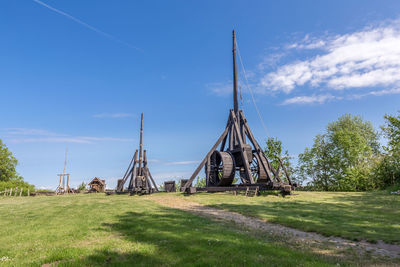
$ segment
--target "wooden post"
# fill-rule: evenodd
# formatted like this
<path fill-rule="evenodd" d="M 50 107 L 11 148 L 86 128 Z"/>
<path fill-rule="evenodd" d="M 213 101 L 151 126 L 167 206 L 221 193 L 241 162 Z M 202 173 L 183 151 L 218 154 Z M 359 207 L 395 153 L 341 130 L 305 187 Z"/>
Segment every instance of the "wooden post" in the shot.
<path fill-rule="evenodd" d="M 236 57 L 236 39 L 235 32 L 233 29 L 232 36 L 232 45 L 233 63 L 233 86 L 234 108 L 234 112 L 237 117 L 238 115 L 238 109 L 239 111 L 238 104 L 238 99 L 237 80 L 237 76 Z"/>
<path fill-rule="evenodd" d="M 126 171 L 123 177 L 121 182 L 117 187 L 117 192 L 123 192 L 124 186 L 124 185 L 129 177 L 132 170 L 131 168 L 132 164 L 136 162 L 137 154 L 137 149 L 133 157 L 132 158 L 127 170 Z"/>
<path fill-rule="evenodd" d="M 237 120 L 238 119 L 234 113 L 232 109 L 231 111 L 231 115 L 234 129 L 237 135 L 237 137 L 241 151 L 241 155 L 244 165 L 246 175 L 251 184 L 254 184 L 254 181 L 250 171 L 250 168 L 247 156 L 247 154 L 244 150 L 244 146 L 243 143 L 242 138 L 240 135 L 240 129 Z"/>
<path fill-rule="evenodd" d="M 286 167 L 285 167 L 281 158 L 279 158 L 280 164 L 282 167 L 283 171 L 284 171 L 288 181 L 291 186 L 292 184 L 292 182 L 288 172 L 287 171 Z"/>
<path fill-rule="evenodd" d="M 69 194 L 69 172 L 67 175 L 66 191 L 66 193 Z"/>
<path fill-rule="evenodd" d="M 27 196 L 29 197 L 30 195 L 30 189 L 28 188 Z"/>
<path fill-rule="evenodd" d="M 128 190 L 132 190 L 135 186 L 135 181 L 137 174 L 137 164 L 138 166 L 136 155 L 137 157 L 138 150 L 136 150 L 135 155 L 133 166 L 131 173 L 131 177 L 130 184 L 128 186 Z"/>
<path fill-rule="evenodd" d="M 62 182 L 63 180 L 63 188 L 65 194 L 65 173 L 64 171 Z"/>
<path fill-rule="evenodd" d="M 141 176 L 143 175 L 142 171 L 143 155 L 143 113 L 141 113 L 141 121 L 140 136 L 139 153 L 139 163 L 138 170 L 139 176 Z"/>
<path fill-rule="evenodd" d="M 208 157 L 207 159 L 207 163 L 206 167 L 207 165 L 206 174 L 206 186 L 207 188 L 209 184 L 210 174 L 210 170 L 211 172 L 210 167 L 211 169 L 210 162 L 210 157 Z M 226 141 L 226 138 L 225 139 Z"/>

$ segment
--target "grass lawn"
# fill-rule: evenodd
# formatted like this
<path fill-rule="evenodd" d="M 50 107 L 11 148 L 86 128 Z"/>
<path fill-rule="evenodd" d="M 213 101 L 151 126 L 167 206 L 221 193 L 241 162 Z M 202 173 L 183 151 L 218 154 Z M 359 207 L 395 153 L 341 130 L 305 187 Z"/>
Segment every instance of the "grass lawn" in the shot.
<path fill-rule="evenodd" d="M 349 263 L 330 256 L 314 252 L 297 250 L 272 241 L 267 242 L 264 237 L 253 234 L 246 234 L 244 230 L 181 211 L 160 206 L 148 199 L 124 195 L 116 196 L 106 196 L 102 194 L 92 194 L 90 195 L 68 195 L 70 196 L 0 198 L 0 265 L 18 266 L 50 264 L 57 264 L 61 266 L 130 266 L 134 264 L 144 266 L 162 265 L 211 266 L 219 265 L 228 266 L 236 265 L 245 266 L 316 266 L 345 265 Z M 211 203 L 217 199 L 224 199 L 233 203 L 235 199 L 228 196 L 211 195 Z M 273 197 L 253 199 L 244 198 L 245 201 L 260 201 L 258 205 L 262 205 L 262 199 L 269 200 Z M 204 201 L 204 196 L 192 197 Z M 276 200 L 276 204 L 284 202 Z M 264 210 L 256 206 L 258 211 Z"/>
<path fill-rule="evenodd" d="M 189 196 L 182 196 L 182 198 L 215 207 L 238 212 L 245 215 L 257 217 L 272 222 L 311 232 L 317 232 L 327 236 L 337 236 L 355 240 L 367 240 L 373 242 L 382 240 L 388 243 L 400 244 L 400 195 L 391 195 L 386 192 L 299 192 L 295 195 L 283 197 L 274 195 L 264 195 L 257 197 L 247 197 L 240 195 L 236 196 L 226 193 L 204 194 L 196 194 Z"/>

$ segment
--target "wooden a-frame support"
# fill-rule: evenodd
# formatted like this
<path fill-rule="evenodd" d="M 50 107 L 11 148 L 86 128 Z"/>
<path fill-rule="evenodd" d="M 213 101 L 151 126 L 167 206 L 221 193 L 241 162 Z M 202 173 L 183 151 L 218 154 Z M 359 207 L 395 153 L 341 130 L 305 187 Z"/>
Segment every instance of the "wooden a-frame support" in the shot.
<path fill-rule="evenodd" d="M 224 131 L 217 141 L 196 169 L 190 178 L 182 188 L 182 191 L 185 191 L 194 180 L 197 176 L 201 170 L 210 159 L 211 154 L 215 151 L 217 147 L 221 144 L 220 151 L 222 151 L 225 149 L 225 145 L 228 138 L 232 139 L 231 144 L 233 146 L 235 142 L 235 138 L 240 150 L 241 156 L 245 165 L 244 167 L 246 175 L 247 180 L 250 181 L 250 184 L 255 184 L 255 182 L 250 171 L 249 162 L 247 157 L 247 153 L 245 153 L 244 144 L 246 144 L 246 136 L 252 144 L 255 149 L 255 153 L 261 158 L 264 158 L 268 164 L 268 160 L 265 155 L 252 133 L 245 117 L 242 110 L 238 111 L 239 117 L 238 119 L 231 108 L 227 124 Z M 273 177 L 271 173 L 272 171 L 269 165 L 264 164 L 264 160 L 259 162 L 259 167 L 263 169 L 267 175 L 268 179 L 272 181 L 283 182 L 279 177 Z M 240 131 L 239 125 L 242 125 L 242 131 Z M 209 171 L 205 174 L 208 175 Z"/>
<path fill-rule="evenodd" d="M 128 185 L 128 192 L 133 193 L 145 193 L 160 192 L 151 174 L 147 164 L 147 154 L 145 149 L 143 152 L 143 112 L 141 118 L 140 143 L 139 150 L 136 150 L 124 175 L 122 179 L 117 186 L 116 192 L 124 192 L 124 186 L 128 179 L 130 178 Z M 139 160 L 138 157 L 138 152 L 139 154 Z"/>
<path fill-rule="evenodd" d="M 236 172 L 236 167 L 242 172 L 244 171 L 244 178 L 241 173 L 242 183 L 251 186 L 256 184 L 253 178 L 250 167 L 248 156 L 249 145 L 246 145 L 246 138 L 249 140 L 253 147 L 251 156 L 256 155 L 258 160 L 257 165 L 258 170 L 262 169 L 266 177 L 263 177 L 262 181 L 264 188 L 269 188 L 273 189 L 278 188 L 283 188 L 286 192 L 288 185 L 293 186 L 286 169 L 283 165 L 282 161 L 280 159 L 280 165 L 276 171 L 272 167 L 263 151 L 251 132 L 250 128 L 242 110 L 239 110 L 238 99 L 237 73 L 236 64 L 236 40 L 235 31 L 233 31 L 232 42 L 233 68 L 233 103 L 234 108 L 230 110 L 228 120 L 224 131 L 212 148 L 209 151 L 194 172 L 188 181 L 182 186 L 181 191 L 185 192 L 197 176 L 202 168 L 207 164 L 206 173 L 206 187 L 209 187 L 210 169 L 211 155 L 221 143 L 219 151 L 224 152 L 227 141 L 228 141 L 228 145 L 227 152 L 240 153 L 241 161 L 241 165 L 240 166 L 234 166 Z M 284 183 L 279 176 L 280 167 L 282 167 L 288 179 L 289 185 Z M 213 187 L 212 190 L 217 191 L 221 189 Z"/>

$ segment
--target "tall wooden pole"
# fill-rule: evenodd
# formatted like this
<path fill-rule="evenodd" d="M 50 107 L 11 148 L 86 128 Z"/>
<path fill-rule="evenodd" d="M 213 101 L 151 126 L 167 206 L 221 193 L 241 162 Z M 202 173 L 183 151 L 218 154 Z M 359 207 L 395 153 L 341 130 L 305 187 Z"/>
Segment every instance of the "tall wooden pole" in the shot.
<path fill-rule="evenodd" d="M 63 175 L 65 175 L 67 160 L 67 156 L 68 148 L 66 148 L 65 155 L 65 159 L 64 166 Z"/>
<path fill-rule="evenodd" d="M 141 113 L 141 121 L 140 138 L 140 142 L 139 159 L 139 170 L 138 172 L 140 176 L 142 175 L 142 171 L 143 155 L 143 113 Z"/>
<path fill-rule="evenodd" d="M 233 88 L 234 106 L 234 112 L 237 118 L 238 116 L 239 118 L 238 109 L 239 111 L 238 104 L 238 96 L 237 79 L 237 75 L 236 56 L 236 40 L 235 31 L 234 29 L 232 33 L 233 39 L 232 49 L 233 57 Z"/>

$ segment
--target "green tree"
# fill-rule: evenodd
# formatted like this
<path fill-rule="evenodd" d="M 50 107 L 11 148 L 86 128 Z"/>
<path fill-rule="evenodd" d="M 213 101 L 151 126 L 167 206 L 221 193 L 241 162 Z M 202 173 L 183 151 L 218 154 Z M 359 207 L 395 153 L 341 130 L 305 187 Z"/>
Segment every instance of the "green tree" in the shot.
<path fill-rule="evenodd" d="M 387 146 L 384 147 L 384 154 L 377 170 L 377 176 L 382 182 L 384 186 L 388 186 L 393 185 L 400 184 L 400 111 L 397 116 L 385 115 L 385 125 L 381 127 L 385 136 L 388 141 Z"/>
<path fill-rule="evenodd" d="M 349 114 L 345 114 L 336 121 L 328 124 L 325 134 L 318 134 L 314 140 L 313 148 L 306 148 L 304 152 L 299 157 L 297 172 L 298 176 L 309 181 L 310 185 L 314 186 L 318 190 L 353 191 L 360 191 L 373 189 L 378 187 L 379 185 L 372 175 L 377 161 L 380 155 L 380 145 L 378 141 L 379 135 L 374 129 L 371 123 L 363 120 L 360 116 L 353 116 Z"/>
<path fill-rule="evenodd" d="M 34 190 L 34 186 L 24 181 L 22 177 L 17 174 L 16 167 L 18 162 L 16 158 L 12 154 L 5 144 L 4 144 L 0 138 L 0 192 L 12 188 L 15 190 L 16 187 L 18 190 L 23 189 L 23 195 L 27 194 L 28 188 L 32 193 Z"/>
<path fill-rule="evenodd" d="M 314 144 L 312 148 L 306 148 L 302 154 L 299 154 L 298 160 L 297 175 L 302 181 L 307 180 L 311 181 L 311 185 L 320 190 L 330 190 L 330 185 L 334 182 L 334 177 L 330 174 L 333 173 L 332 166 L 331 158 L 329 155 L 329 148 L 327 144 L 326 137 L 325 135 L 318 134 L 314 140 Z"/>
<path fill-rule="evenodd" d="M 282 160 L 282 162 L 289 174 L 292 181 L 301 184 L 302 181 L 298 179 L 299 178 L 294 175 L 294 169 L 290 161 L 291 158 L 288 151 L 283 149 L 282 141 L 281 141 L 277 138 L 275 138 L 269 137 L 266 142 L 266 146 L 264 152 L 271 165 L 274 169 L 275 170 L 277 170 L 280 164 L 280 160 Z M 281 171 L 281 175 L 285 176 L 285 173 Z"/>
<path fill-rule="evenodd" d="M 18 162 L 17 160 L 12 154 L 7 147 L 2 141 L 0 138 L 0 181 L 2 181 L 21 180 L 22 178 L 18 175 L 16 171 L 16 167 Z"/>
<path fill-rule="evenodd" d="M 386 121 L 385 120 L 385 125 L 381 127 L 385 135 L 388 139 L 388 145 L 387 149 L 390 150 L 399 150 L 400 146 L 400 110 L 398 116 L 385 115 L 384 117 Z"/>
<path fill-rule="evenodd" d="M 86 186 L 85 182 L 83 182 L 78 186 L 78 190 L 82 191 L 85 190 L 87 185 Z"/>

